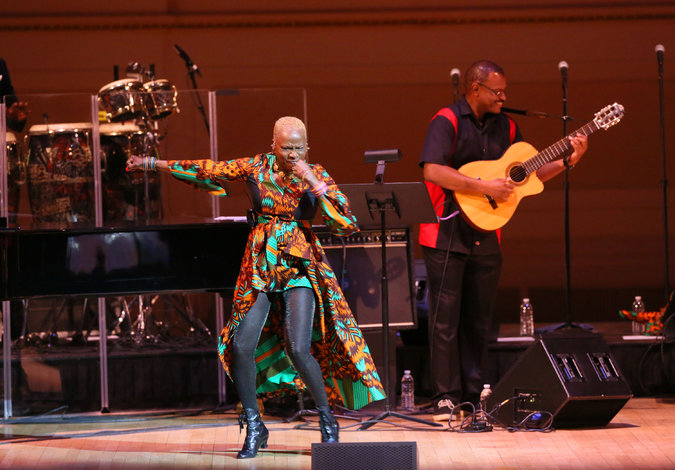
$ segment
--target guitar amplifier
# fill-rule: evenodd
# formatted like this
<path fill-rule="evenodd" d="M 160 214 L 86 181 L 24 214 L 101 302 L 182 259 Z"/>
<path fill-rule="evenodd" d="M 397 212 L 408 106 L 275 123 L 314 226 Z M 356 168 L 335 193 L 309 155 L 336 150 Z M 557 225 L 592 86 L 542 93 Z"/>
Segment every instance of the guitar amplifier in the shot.
<path fill-rule="evenodd" d="M 316 230 L 317 235 L 342 289 L 346 299 L 361 329 L 382 328 L 382 238 L 381 230 L 364 230 L 346 237 L 340 237 L 324 230 Z M 408 229 L 394 229 L 385 231 L 389 324 L 392 329 L 408 329 L 416 327 L 416 316 L 413 289 L 413 276 L 410 268 L 411 264 L 410 233 Z"/>

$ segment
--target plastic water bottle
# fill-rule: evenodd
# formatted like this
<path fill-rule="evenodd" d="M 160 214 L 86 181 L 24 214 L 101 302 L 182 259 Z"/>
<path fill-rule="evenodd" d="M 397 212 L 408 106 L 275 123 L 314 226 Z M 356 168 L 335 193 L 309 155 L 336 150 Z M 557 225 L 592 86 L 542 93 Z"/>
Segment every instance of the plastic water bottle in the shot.
<path fill-rule="evenodd" d="M 646 332 L 646 324 L 636 321 L 632 321 L 632 335 L 644 335 Z M 645 313 L 645 307 L 641 296 L 635 296 L 631 309 L 635 312 L 640 313 Z"/>
<path fill-rule="evenodd" d="M 404 374 L 401 380 L 401 407 L 406 410 L 414 410 L 414 380 L 411 374 L 411 370 L 404 370 Z"/>
<path fill-rule="evenodd" d="M 487 419 L 485 415 L 487 408 L 487 402 L 492 393 L 492 390 L 490 384 L 484 384 L 483 389 L 480 394 L 480 401 L 481 413 L 482 417 Z"/>
<path fill-rule="evenodd" d="M 520 306 L 520 336 L 533 336 L 534 332 L 533 312 L 533 308 L 529 298 L 523 298 L 522 302 Z"/>

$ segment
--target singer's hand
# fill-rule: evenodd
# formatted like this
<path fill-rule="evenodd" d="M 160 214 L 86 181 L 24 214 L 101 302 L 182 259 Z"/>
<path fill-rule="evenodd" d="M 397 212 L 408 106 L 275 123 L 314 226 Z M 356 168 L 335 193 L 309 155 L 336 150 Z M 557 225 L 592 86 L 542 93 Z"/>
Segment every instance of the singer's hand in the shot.
<path fill-rule="evenodd" d="M 144 170 L 144 163 L 145 157 L 142 157 L 134 155 L 130 155 L 127 160 L 126 165 L 126 171 L 130 172 L 133 171 L 140 171 Z"/>
<path fill-rule="evenodd" d="M 319 180 L 309 166 L 306 161 L 302 160 L 298 160 L 293 164 L 292 169 L 293 174 L 299 179 L 301 179 L 305 181 L 312 186 L 319 184 Z"/>

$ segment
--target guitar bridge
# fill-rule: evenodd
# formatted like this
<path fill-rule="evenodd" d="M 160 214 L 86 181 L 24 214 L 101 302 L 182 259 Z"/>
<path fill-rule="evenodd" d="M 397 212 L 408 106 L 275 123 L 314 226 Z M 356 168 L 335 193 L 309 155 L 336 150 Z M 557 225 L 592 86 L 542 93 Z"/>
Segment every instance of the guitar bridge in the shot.
<path fill-rule="evenodd" d="M 496 210 L 498 206 L 496 202 L 492 197 L 488 195 L 484 195 L 487 200 L 492 208 Z"/>
<path fill-rule="evenodd" d="M 498 206 L 495 200 L 490 196 L 486 194 L 484 194 L 484 196 L 494 211 L 495 210 L 498 208 Z M 476 179 L 481 180 L 480 176 Z"/>

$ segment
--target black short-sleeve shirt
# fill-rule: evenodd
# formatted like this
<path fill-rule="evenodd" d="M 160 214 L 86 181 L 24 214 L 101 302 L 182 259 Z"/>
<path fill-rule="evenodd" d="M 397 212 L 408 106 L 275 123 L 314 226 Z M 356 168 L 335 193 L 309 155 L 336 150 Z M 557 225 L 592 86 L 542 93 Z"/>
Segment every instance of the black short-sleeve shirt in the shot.
<path fill-rule="evenodd" d="M 438 112 L 430 123 L 419 163 L 423 167 L 427 162 L 450 166 L 457 169 L 467 163 L 479 160 L 497 160 L 513 142 L 523 141 L 522 136 L 516 124 L 504 114 L 486 114 L 484 126 L 478 121 L 464 97 L 449 108 L 457 118 L 457 134 L 455 138 L 455 128 L 448 116 L 447 107 Z M 455 216 L 443 221 L 438 224 L 429 224 L 428 231 L 421 230 L 420 244 L 446 250 L 450 242 L 451 251 L 468 254 L 492 254 L 500 251 L 497 235 L 494 231 L 486 232 L 475 229 L 465 221 L 460 212 Z M 442 200 L 436 200 L 437 212 L 443 219 L 460 210 L 449 189 L 435 187 L 436 191 L 442 191 Z M 427 187 L 436 186 L 427 182 Z"/>

